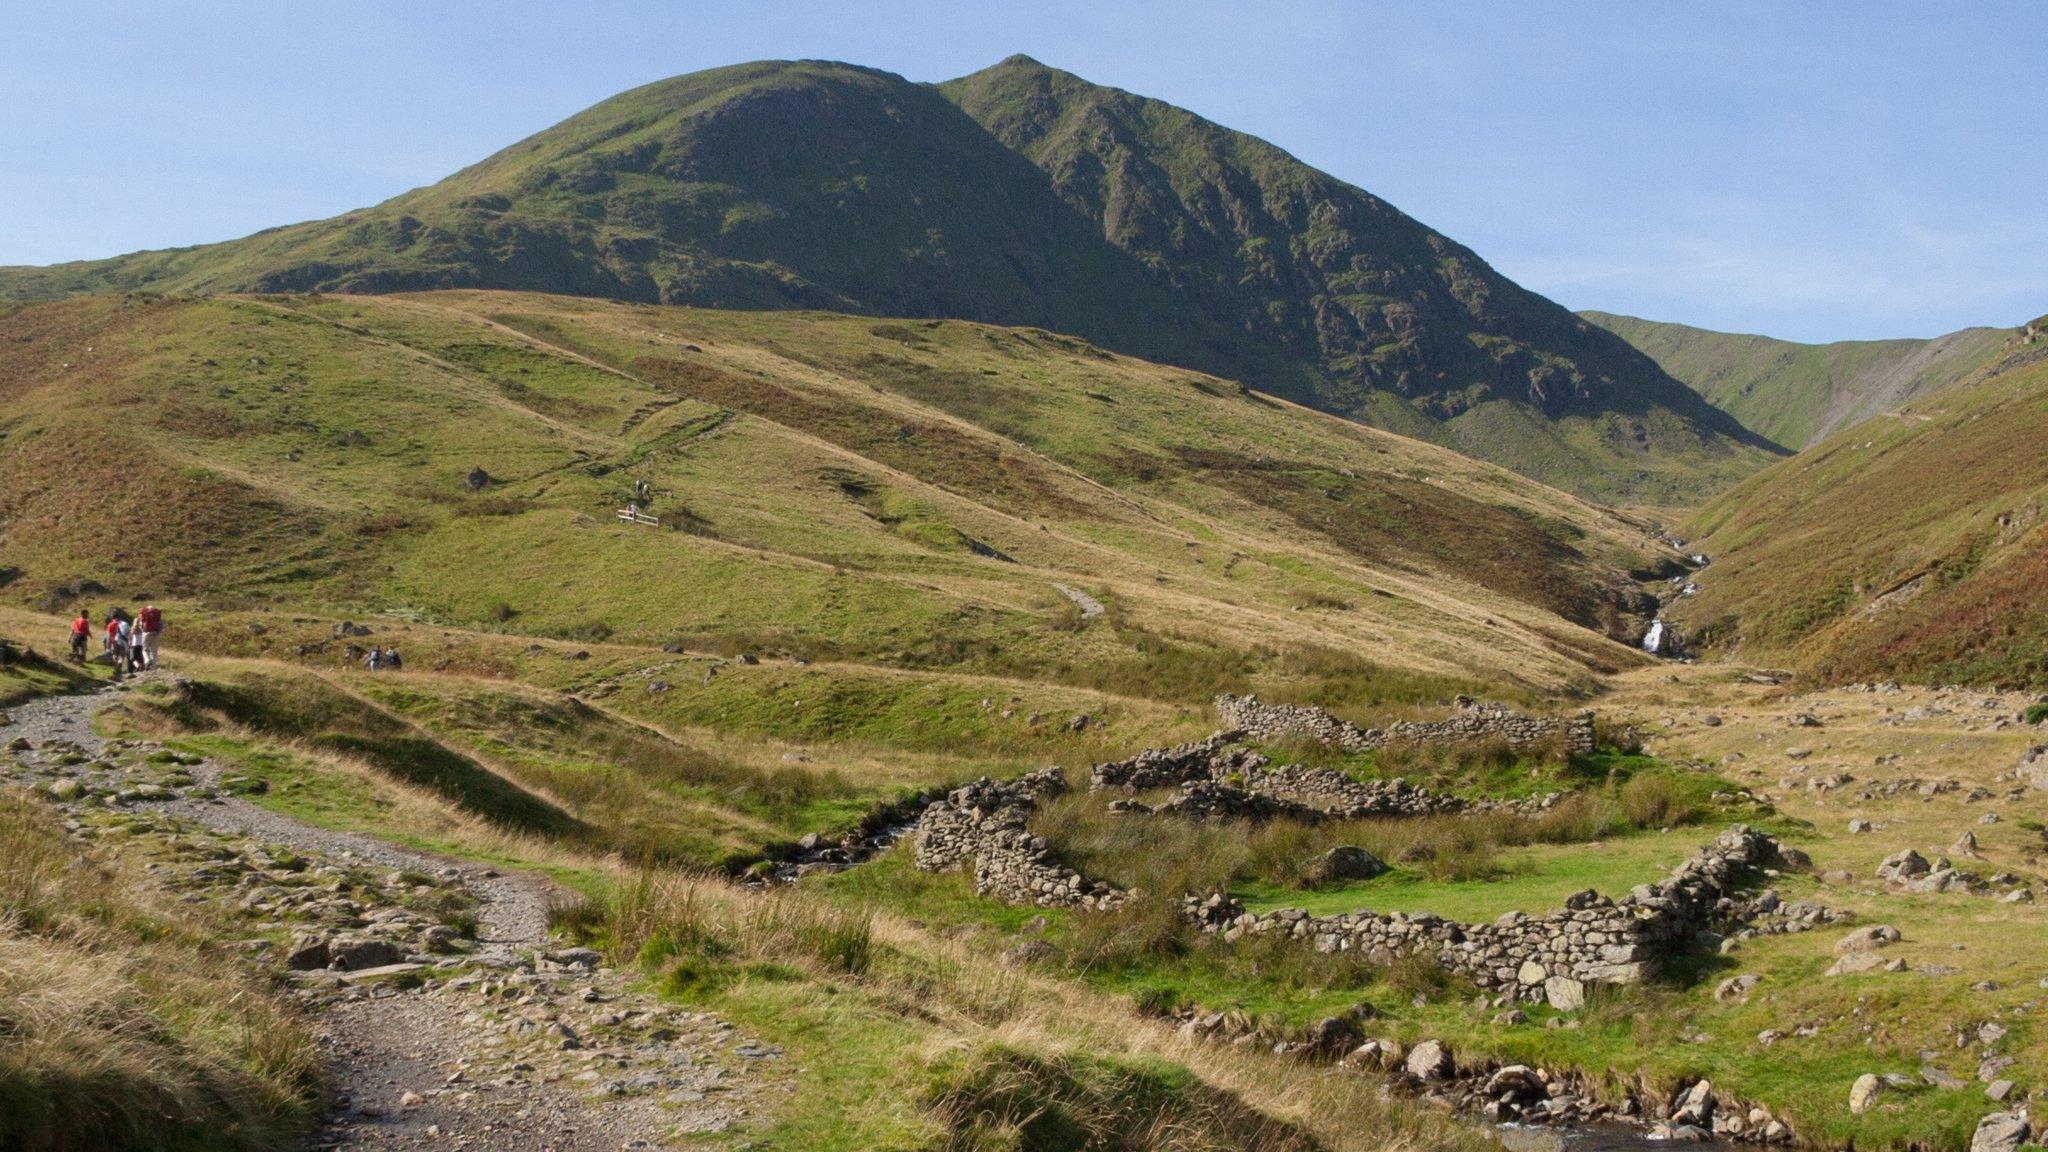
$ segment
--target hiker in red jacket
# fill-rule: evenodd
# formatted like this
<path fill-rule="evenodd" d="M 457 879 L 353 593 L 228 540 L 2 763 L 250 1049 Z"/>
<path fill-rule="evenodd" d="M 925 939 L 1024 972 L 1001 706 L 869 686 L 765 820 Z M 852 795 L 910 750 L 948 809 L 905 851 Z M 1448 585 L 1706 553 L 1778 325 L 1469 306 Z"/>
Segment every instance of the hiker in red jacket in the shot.
<path fill-rule="evenodd" d="M 163 617 L 157 606 L 150 604 L 142 609 L 136 620 L 136 634 L 133 640 L 139 664 L 143 670 L 153 670 L 157 664 L 158 643 L 163 627 Z"/>
<path fill-rule="evenodd" d="M 93 630 L 88 610 L 81 609 L 77 617 L 70 624 L 70 640 L 73 659 L 81 663 L 85 662 L 87 642 Z"/>

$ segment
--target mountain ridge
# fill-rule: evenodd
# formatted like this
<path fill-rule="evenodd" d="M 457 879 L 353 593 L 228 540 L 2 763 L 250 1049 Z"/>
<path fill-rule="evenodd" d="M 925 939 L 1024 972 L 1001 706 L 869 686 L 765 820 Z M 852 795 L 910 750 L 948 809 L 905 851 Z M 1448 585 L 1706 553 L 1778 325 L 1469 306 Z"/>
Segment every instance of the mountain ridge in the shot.
<path fill-rule="evenodd" d="M 1018 59 L 936 87 L 833 61 L 763 61 L 670 78 L 616 96 L 428 186 L 341 216 L 268 230 L 241 240 L 40 269 L 0 269 L 0 298 L 116 291 L 380 292 L 458 288 L 534 290 L 646 302 L 745 308 L 810 307 L 880 316 L 953 318 L 1064 331 L 1125 353 L 1226 376 L 1267 392 L 1475 453 L 1535 477 L 1611 498 L 1669 501 L 1715 490 L 1770 460 L 1771 449 L 1620 341 L 1501 276 L 1472 253 L 1366 193 L 1301 163 L 1278 148 L 1178 110 Z M 1032 110 L 1011 97 L 1038 88 L 1080 116 L 1073 126 L 1122 132 L 1117 148 L 1068 130 L 1021 138 Z M 1122 161 L 1092 199 L 1073 162 Z"/>
<path fill-rule="evenodd" d="M 1578 315 L 1630 342 L 1674 377 L 1755 432 L 1793 450 L 1813 446 L 1837 430 L 1975 376 L 1995 361 L 2014 329 L 1972 327 L 1934 337 L 1804 343 L 1751 334 L 1720 331 L 1587 309 Z"/>
<path fill-rule="evenodd" d="M 2048 531 L 2048 461 L 2038 448 L 2048 438 L 2048 356 L 2035 322 L 2009 338 L 1981 376 L 1919 397 L 1903 407 L 1835 432 L 1817 445 L 1754 476 L 1707 504 L 1682 529 L 1714 562 L 1697 575 L 1698 594 L 1675 601 L 1668 611 L 1687 636 L 1752 659 L 1791 660 L 1822 682 L 1881 680 L 2048 688 Z"/>

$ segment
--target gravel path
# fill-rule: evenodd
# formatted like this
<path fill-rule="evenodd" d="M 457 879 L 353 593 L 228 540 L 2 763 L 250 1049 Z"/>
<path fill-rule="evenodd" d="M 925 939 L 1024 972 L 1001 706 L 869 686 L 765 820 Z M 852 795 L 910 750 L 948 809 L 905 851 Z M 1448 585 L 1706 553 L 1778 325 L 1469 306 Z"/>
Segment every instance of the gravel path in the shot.
<path fill-rule="evenodd" d="M 343 867 L 416 871 L 449 878 L 476 897 L 479 928 L 462 975 L 403 992 L 390 985 L 352 985 L 345 974 L 299 973 L 300 995 L 316 1007 L 317 1038 L 330 1063 L 331 1109 L 311 1149 L 455 1148 L 513 1152 L 574 1152 L 659 1146 L 675 1135 L 722 1132 L 747 1113 L 747 1068 L 781 1053 L 745 1040 L 721 1020 L 667 1006 L 632 989 L 622 975 L 598 966 L 595 954 L 549 950 L 547 909 L 557 889 L 542 877 L 504 874 L 466 862 L 401 848 L 368 836 L 315 827 L 226 794 L 132 805 Z M 49 778 L 53 761 L 33 749 L 70 746 L 101 763 L 117 757 L 90 727 L 92 714 L 121 689 L 47 698 L 11 708 L 0 720 L 1 771 Z M 188 768 L 197 792 L 213 791 L 223 772 L 202 762 Z"/>

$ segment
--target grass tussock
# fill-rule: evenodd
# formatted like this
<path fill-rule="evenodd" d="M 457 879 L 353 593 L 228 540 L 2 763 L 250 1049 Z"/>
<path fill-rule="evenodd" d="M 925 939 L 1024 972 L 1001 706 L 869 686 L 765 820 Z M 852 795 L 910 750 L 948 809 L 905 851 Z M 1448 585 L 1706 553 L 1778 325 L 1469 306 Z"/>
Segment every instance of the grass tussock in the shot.
<path fill-rule="evenodd" d="M 607 952 L 614 960 L 661 973 L 671 990 L 696 985 L 722 985 L 741 976 L 777 977 L 790 967 L 817 973 L 858 976 L 867 973 L 877 954 L 872 910 L 833 904 L 794 889 L 782 888 L 752 899 L 732 901 L 729 891 L 676 872 L 648 870 L 608 886 L 597 896 L 563 904 L 552 910 L 552 926 Z"/>
<path fill-rule="evenodd" d="M 317 1051 L 295 1015 L 211 943 L 219 931 L 182 906 L 174 912 L 83 855 L 65 839 L 39 803 L 16 791 L 0 792 L 0 1146 L 11 1150 L 118 1149 L 228 1150 L 282 1147 L 307 1129 L 313 1117 Z"/>
<path fill-rule="evenodd" d="M 945 1128 L 937 1147 L 949 1152 L 1312 1152 L 1327 1147 L 1302 1130 L 1251 1107 L 1236 1095 L 1205 1084 L 1177 1065 L 1070 1054 L 1042 1055 L 994 1043 L 953 1059 L 938 1071 L 927 1103 Z"/>

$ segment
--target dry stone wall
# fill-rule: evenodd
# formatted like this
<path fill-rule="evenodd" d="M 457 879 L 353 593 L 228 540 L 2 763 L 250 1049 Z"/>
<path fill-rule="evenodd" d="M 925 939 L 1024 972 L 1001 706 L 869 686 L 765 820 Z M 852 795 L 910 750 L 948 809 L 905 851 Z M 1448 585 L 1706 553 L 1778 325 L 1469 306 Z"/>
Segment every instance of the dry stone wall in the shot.
<path fill-rule="evenodd" d="M 1762 905 L 1741 897 L 1737 889 L 1754 870 L 1786 862 L 1775 839 L 1738 824 L 1681 864 L 1661 883 L 1640 886 L 1618 901 L 1589 890 L 1568 898 L 1562 909 L 1541 915 L 1510 913 L 1489 924 L 1462 924 L 1426 912 L 1382 914 L 1364 910 L 1321 918 L 1295 908 L 1254 915 L 1223 894 L 1186 896 L 1182 911 L 1189 921 L 1234 943 L 1248 935 L 1283 935 L 1324 952 L 1357 952 L 1382 963 L 1420 955 L 1487 988 L 1565 1008 L 1578 1007 L 1589 984 L 1631 984 L 1645 980 L 1684 943 L 1715 923 L 1750 918 Z M 1112 910 L 1130 898 L 1127 890 L 1087 878 L 1056 860 L 1046 840 L 1029 832 L 1028 819 L 1039 801 L 1066 791 L 1058 768 L 1047 768 L 1004 783 L 982 777 L 928 806 L 913 839 L 916 867 L 937 872 L 972 863 L 976 894 L 1008 902 L 1058 908 Z M 1197 779 L 1196 789 L 1215 784 Z"/>
<path fill-rule="evenodd" d="M 1594 716 L 1589 710 L 1558 717 L 1532 715 L 1462 696 L 1456 698 L 1454 715 L 1441 721 L 1398 722 L 1387 727 L 1362 729 L 1313 706 L 1265 704 L 1254 695 L 1238 696 L 1226 693 L 1215 698 L 1214 709 L 1224 725 L 1257 740 L 1306 739 L 1364 753 L 1390 744 L 1468 743 L 1499 739 L 1520 750 L 1556 745 L 1569 753 L 1586 753 L 1594 749 Z"/>
<path fill-rule="evenodd" d="M 1561 798 L 1555 793 L 1528 799 L 1467 801 L 1414 785 L 1401 778 L 1360 781 L 1336 770 L 1295 765 L 1269 767 L 1265 756 L 1234 744 L 1243 734 L 1225 730 L 1203 741 L 1145 751 L 1125 760 L 1094 765 L 1090 778 L 1091 791 L 1116 790 L 1131 794 L 1179 784 L 1181 791 L 1161 805 L 1150 808 L 1133 800 L 1117 802 L 1117 809 L 1206 818 L 1269 818 L 1279 816 L 1308 820 L 1327 818 L 1353 819 L 1380 816 L 1418 816 L 1442 813 L 1496 811 L 1527 813 L 1547 809 Z"/>
<path fill-rule="evenodd" d="M 1462 924 L 1427 913 L 1381 914 L 1363 910 L 1320 918 L 1294 908 L 1254 916 L 1224 895 L 1187 897 L 1185 913 L 1204 928 L 1233 942 L 1247 935 L 1283 934 L 1325 952 L 1360 952 L 1383 962 L 1418 954 L 1487 988 L 1575 1008 L 1588 984 L 1629 984 L 1645 980 L 1672 951 L 1720 917 L 1738 917 L 1746 906 L 1737 900 L 1736 890 L 1746 873 L 1781 861 L 1774 839 L 1738 824 L 1678 867 L 1667 881 L 1638 887 L 1618 902 L 1589 891 L 1570 897 L 1561 910 L 1539 916 L 1511 913 L 1488 925 Z"/>
<path fill-rule="evenodd" d="M 1059 768 L 1049 767 L 1003 783 L 984 777 L 953 791 L 927 808 L 914 833 L 914 865 L 924 871 L 943 871 L 971 862 L 976 894 L 1015 904 L 1032 904 L 1045 907 L 1109 910 L 1121 904 L 1127 893 L 1106 882 L 1090 880 L 1058 862 L 1045 839 L 1029 833 L 1028 818 L 1039 800 L 1062 794 L 1067 788 Z"/>

